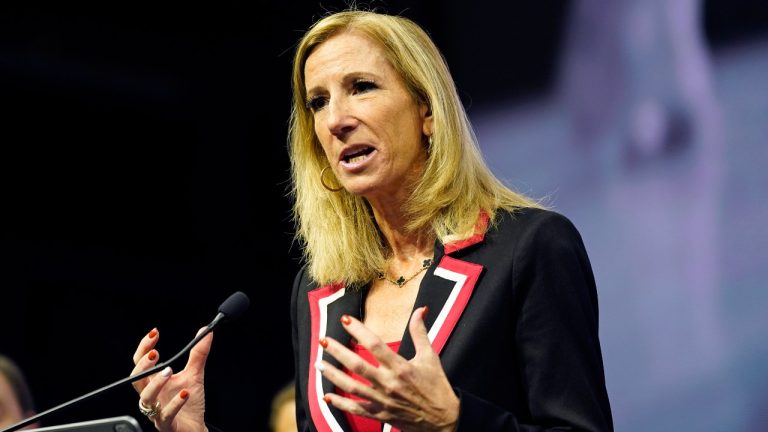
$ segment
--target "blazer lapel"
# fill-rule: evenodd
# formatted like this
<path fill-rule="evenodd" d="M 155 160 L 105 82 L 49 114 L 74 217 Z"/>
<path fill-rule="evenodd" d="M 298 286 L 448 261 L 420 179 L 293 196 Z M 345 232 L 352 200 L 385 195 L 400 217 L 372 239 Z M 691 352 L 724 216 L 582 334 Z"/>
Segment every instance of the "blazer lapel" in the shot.
<path fill-rule="evenodd" d="M 413 309 L 427 305 L 430 310 L 425 318 L 425 324 L 428 330 L 428 336 L 434 350 L 439 355 L 456 325 L 468 302 L 483 270 L 483 266 L 451 257 L 443 254 L 438 264 L 430 268 L 429 272 L 423 279 Z M 409 329 L 405 330 L 398 353 L 406 359 L 412 358 L 415 354 L 415 350 Z"/>
<path fill-rule="evenodd" d="M 414 310 L 425 305 L 430 309 L 425 319 L 425 324 L 428 330 L 428 336 L 434 350 L 439 354 L 442 350 L 465 308 L 483 270 L 483 266 L 449 256 L 483 242 L 488 225 L 489 219 L 488 214 L 482 213 L 478 220 L 475 234 L 469 238 L 443 245 L 437 241 L 435 248 L 435 263 L 427 272 L 421 283 L 414 306 Z M 416 353 L 410 333 L 406 327 L 398 353 L 406 359 L 412 358 Z"/>
<path fill-rule="evenodd" d="M 326 403 L 323 399 L 324 393 L 335 392 L 335 386 L 318 372 L 315 367 L 316 362 L 321 359 L 333 364 L 336 368 L 341 368 L 340 363 L 332 356 L 325 354 L 318 341 L 324 337 L 331 337 L 343 344 L 348 345 L 351 337 L 343 328 L 340 322 L 340 317 L 345 314 L 351 315 L 359 318 L 361 307 L 361 296 L 359 292 L 349 290 L 341 284 L 334 284 L 321 287 L 308 293 L 311 318 L 311 345 L 309 367 L 309 376 L 307 393 L 313 422 L 319 432 L 342 432 L 349 429 L 344 413 L 336 408 Z"/>

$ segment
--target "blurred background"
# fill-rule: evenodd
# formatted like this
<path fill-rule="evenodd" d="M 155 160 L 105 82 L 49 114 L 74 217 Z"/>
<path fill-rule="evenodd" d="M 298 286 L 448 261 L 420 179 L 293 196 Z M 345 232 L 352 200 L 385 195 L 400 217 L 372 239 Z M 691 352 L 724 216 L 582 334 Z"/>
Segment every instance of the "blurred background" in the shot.
<path fill-rule="evenodd" d="M 134 346 L 153 327 L 160 329 L 160 360 L 177 352 L 213 317 L 220 302 L 239 289 L 253 300 L 247 315 L 217 332 L 207 370 L 208 420 L 226 430 L 266 430 L 270 399 L 293 375 L 288 297 L 301 252 L 292 241 L 286 132 L 290 98 L 290 65 L 294 44 L 309 25 L 328 10 L 344 10 L 345 2 L 248 2 L 234 0 L 203 4 L 173 1 L 23 3 L 0 5 L 0 350 L 23 368 L 41 411 L 129 375 Z M 411 18 L 426 28 L 444 53 L 492 169 L 513 188 L 541 199 L 573 220 L 583 235 L 597 279 L 607 383 L 617 431 L 680 430 L 733 431 L 763 430 L 768 422 L 768 224 L 768 89 L 768 3 L 762 0 L 588 0 L 486 3 L 432 0 L 371 2 L 366 5 Z M 129 414 L 140 419 L 133 390 L 126 386 L 46 419 L 47 425 Z"/>

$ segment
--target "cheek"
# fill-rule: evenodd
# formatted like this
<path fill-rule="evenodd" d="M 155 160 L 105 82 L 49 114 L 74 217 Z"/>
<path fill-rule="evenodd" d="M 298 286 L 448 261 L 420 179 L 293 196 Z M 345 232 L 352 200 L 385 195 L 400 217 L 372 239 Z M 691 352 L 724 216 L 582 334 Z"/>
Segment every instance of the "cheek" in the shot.
<path fill-rule="evenodd" d="M 320 153 L 325 156 L 325 158 L 329 161 L 330 161 L 332 156 L 330 153 L 330 149 L 321 139 L 320 141 L 321 145 L 320 143 L 319 153 Z"/>
<path fill-rule="evenodd" d="M 331 140 L 329 136 L 331 134 L 323 134 L 323 129 L 318 127 L 315 121 L 314 127 L 315 137 L 320 146 L 320 148 L 327 158 L 329 157 L 328 153 L 329 147 Z"/>
<path fill-rule="evenodd" d="M 398 120 L 393 128 L 398 135 L 399 141 L 404 148 L 408 153 L 417 153 L 423 150 L 423 128 L 422 121 L 416 110 L 408 110 L 399 112 Z"/>
<path fill-rule="evenodd" d="M 313 128 L 315 135 L 318 139 L 322 141 L 320 138 L 321 138 L 321 132 L 322 132 L 318 126 L 318 122 L 315 120 L 313 123 Z"/>

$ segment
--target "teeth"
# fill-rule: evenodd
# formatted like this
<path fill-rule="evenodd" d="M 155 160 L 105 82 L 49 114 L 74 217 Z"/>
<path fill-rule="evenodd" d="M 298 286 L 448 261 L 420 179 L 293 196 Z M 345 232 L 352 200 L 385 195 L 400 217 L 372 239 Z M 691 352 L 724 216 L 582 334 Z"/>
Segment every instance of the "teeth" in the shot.
<path fill-rule="evenodd" d="M 363 160 L 368 156 L 364 154 L 364 155 L 357 156 L 351 157 L 348 159 L 349 163 L 354 163 Z"/>

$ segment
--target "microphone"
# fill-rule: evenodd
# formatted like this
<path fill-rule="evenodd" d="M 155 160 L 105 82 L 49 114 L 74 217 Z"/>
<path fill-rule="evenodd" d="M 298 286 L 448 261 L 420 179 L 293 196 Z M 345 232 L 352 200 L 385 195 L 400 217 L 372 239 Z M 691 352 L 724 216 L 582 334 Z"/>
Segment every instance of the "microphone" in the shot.
<path fill-rule="evenodd" d="M 248 296 L 241 291 L 237 291 L 229 296 L 218 308 L 218 312 L 214 319 L 208 324 L 204 330 L 199 334 L 179 352 L 170 359 L 142 372 L 127 377 L 108 385 L 59 405 L 21 421 L 1 431 L 0 432 L 11 432 L 16 431 L 41 419 L 57 411 L 75 404 L 123 384 L 133 382 L 142 379 L 163 369 L 171 364 L 187 352 L 203 338 L 222 322 L 234 320 L 238 318 L 246 311 L 250 304 Z"/>

